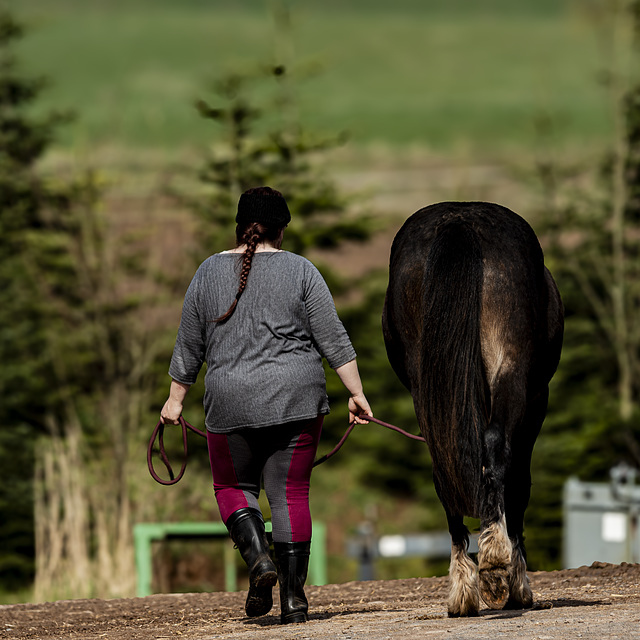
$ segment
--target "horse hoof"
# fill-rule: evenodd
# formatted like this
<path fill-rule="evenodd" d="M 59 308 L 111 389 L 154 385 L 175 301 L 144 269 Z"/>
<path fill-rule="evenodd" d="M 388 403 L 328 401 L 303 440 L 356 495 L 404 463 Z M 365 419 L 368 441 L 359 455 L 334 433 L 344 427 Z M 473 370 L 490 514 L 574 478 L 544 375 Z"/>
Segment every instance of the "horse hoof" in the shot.
<path fill-rule="evenodd" d="M 479 615 L 478 607 L 472 606 L 464 610 L 448 610 L 448 617 L 452 618 L 469 617 L 475 617 Z"/>
<path fill-rule="evenodd" d="M 507 568 L 492 568 L 490 569 L 481 569 L 479 572 L 479 588 L 480 596 L 489 608 L 494 609 L 503 609 L 509 598 L 509 576 Z"/>
<path fill-rule="evenodd" d="M 508 600 L 504 608 L 507 609 L 514 610 L 527 609 L 533 607 L 533 595 L 531 590 L 526 584 L 525 587 L 515 592 L 512 591 Z"/>
<path fill-rule="evenodd" d="M 510 597 L 502 609 L 507 610 L 519 610 L 532 608 L 533 604 L 533 599 L 529 602 L 517 599 Z"/>

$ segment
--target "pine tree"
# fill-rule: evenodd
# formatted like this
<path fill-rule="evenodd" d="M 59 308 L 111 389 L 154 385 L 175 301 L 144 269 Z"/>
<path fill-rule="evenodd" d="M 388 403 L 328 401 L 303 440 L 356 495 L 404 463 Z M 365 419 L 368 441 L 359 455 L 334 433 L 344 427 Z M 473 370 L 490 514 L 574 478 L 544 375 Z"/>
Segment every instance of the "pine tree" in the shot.
<path fill-rule="evenodd" d="M 0 443 L 0 468 L 13 480 L 0 486 L 0 572 L 5 586 L 11 588 L 29 582 L 33 577 L 34 540 L 33 503 L 34 444 L 39 435 L 46 432 L 54 417 L 61 415 L 72 388 L 61 384 L 61 370 L 74 368 L 76 379 L 86 378 L 86 368 L 70 366 L 51 354 L 52 337 L 59 336 L 78 363 L 84 358 L 77 350 L 79 334 L 61 330 L 61 321 L 82 304 L 76 286 L 80 265 L 72 247 L 78 246 L 84 232 L 79 215 L 83 209 L 88 212 L 98 195 L 92 177 L 63 181 L 42 172 L 38 164 L 53 141 L 57 129 L 71 118 L 69 113 L 55 113 L 39 118 L 32 117 L 32 108 L 48 82 L 43 78 L 30 78 L 23 74 L 14 55 L 14 46 L 23 35 L 23 29 L 8 11 L 0 9 L 0 363 L 0 424 L 3 428 Z"/>
<path fill-rule="evenodd" d="M 23 78 L 13 54 L 13 45 L 22 35 L 22 28 L 6 10 L 0 10 L 0 362 L 0 423 L 2 427 L 2 439 L 0 443 L 0 467 L 13 481 L 0 487 L 0 571 L 6 586 L 14 586 L 29 579 L 32 572 L 33 538 L 31 477 L 33 469 L 33 442 L 35 433 L 43 424 L 44 402 L 49 393 L 45 381 L 43 356 L 45 338 L 41 328 L 44 311 L 37 296 L 28 259 L 35 236 L 43 235 L 48 225 L 46 210 L 63 195 L 51 190 L 37 174 L 36 165 L 52 139 L 55 129 L 65 117 L 55 114 L 38 121 L 30 118 L 26 113 L 45 85 L 43 78 Z"/>
<path fill-rule="evenodd" d="M 286 110 L 282 95 L 287 69 L 279 65 L 258 74 L 229 74 L 216 83 L 216 102 L 213 107 L 202 99 L 197 105 L 200 115 L 221 126 L 222 140 L 214 146 L 198 175 L 207 195 L 189 201 L 203 221 L 202 245 L 208 253 L 233 245 L 235 208 L 240 193 L 251 187 L 269 185 L 283 192 L 294 215 L 286 233 L 286 248 L 294 252 L 303 254 L 313 248 L 332 248 L 347 240 L 365 240 L 370 234 L 368 220 L 361 216 L 350 216 L 347 212 L 348 199 L 340 194 L 335 184 L 311 160 L 339 143 L 339 138 L 328 138 L 313 134 L 284 117 Z M 260 107 L 254 106 L 251 96 L 254 85 L 266 81 L 276 82 L 277 99 Z M 271 127 L 263 123 L 274 114 L 281 115 Z"/>
<path fill-rule="evenodd" d="M 3 400 L 1 411 L 3 425 L 9 425 L 26 420 L 32 424 L 38 423 L 41 412 L 40 399 L 48 394 L 41 382 L 40 370 L 44 336 L 38 329 L 42 310 L 28 260 L 38 236 L 44 236 L 51 226 L 47 211 L 54 205 L 62 204 L 66 198 L 64 194 L 54 190 L 38 175 L 36 166 L 52 139 L 56 128 L 66 118 L 58 113 L 38 121 L 28 117 L 28 110 L 46 84 L 42 78 L 29 79 L 22 76 L 12 52 L 12 44 L 22 36 L 22 30 L 7 11 L 0 13 L 0 357 L 4 365 L 0 373 L 0 390 Z M 59 249 L 52 241 L 47 251 L 53 256 Z"/>
<path fill-rule="evenodd" d="M 190 200 L 189 204 L 203 222 L 200 244 L 205 254 L 228 248 L 235 240 L 235 208 L 240 194 L 248 188 L 267 185 L 279 190 L 285 195 L 293 216 L 285 236 L 285 248 L 303 255 L 313 248 L 333 248 L 347 240 L 362 241 L 371 235 L 371 221 L 364 215 L 354 215 L 348 211 L 349 200 L 338 189 L 335 182 L 322 171 L 318 158 L 344 141 L 344 134 L 326 136 L 307 130 L 301 122 L 296 97 L 296 84 L 306 76 L 305 65 L 295 58 L 289 9 L 286 3 L 275 1 L 270 6 L 276 32 L 275 63 L 260 66 L 253 71 L 227 73 L 214 82 L 215 102 L 197 101 L 197 107 L 201 115 L 218 126 L 210 152 L 198 174 L 204 195 Z"/>

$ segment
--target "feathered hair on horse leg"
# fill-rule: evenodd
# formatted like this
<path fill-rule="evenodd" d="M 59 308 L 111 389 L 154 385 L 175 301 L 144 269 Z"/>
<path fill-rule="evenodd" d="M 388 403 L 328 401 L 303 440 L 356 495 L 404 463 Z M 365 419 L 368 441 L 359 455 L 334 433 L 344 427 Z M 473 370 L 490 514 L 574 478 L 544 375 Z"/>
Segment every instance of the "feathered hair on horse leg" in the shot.
<path fill-rule="evenodd" d="M 465 545 L 452 544 L 451 557 L 449 572 L 450 586 L 448 600 L 448 617 L 477 616 L 479 608 L 479 595 L 478 588 L 477 567 L 466 552 Z"/>
<path fill-rule="evenodd" d="M 533 604 L 533 596 L 526 570 L 526 561 L 522 547 L 512 540 L 513 547 L 511 564 L 509 574 L 509 599 L 505 608 L 514 609 L 530 608 Z"/>
<path fill-rule="evenodd" d="M 507 532 L 504 513 L 499 520 L 484 527 L 478 541 L 479 552 L 478 557 L 479 579 L 479 589 L 482 600 L 492 609 L 502 609 L 509 598 L 509 577 L 512 554 L 512 544 Z"/>

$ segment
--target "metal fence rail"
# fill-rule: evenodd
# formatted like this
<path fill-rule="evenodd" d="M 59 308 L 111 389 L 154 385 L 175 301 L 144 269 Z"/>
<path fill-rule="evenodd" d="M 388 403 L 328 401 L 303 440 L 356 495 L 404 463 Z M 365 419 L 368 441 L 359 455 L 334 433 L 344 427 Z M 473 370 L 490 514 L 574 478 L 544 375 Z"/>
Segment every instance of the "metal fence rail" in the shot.
<path fill-rule="evenodd" d="M 152 594 L 152 546 L 154 542 L 173 539 L 219 539 L 223 549 L 225 573 L 225 591 L 238 591 L 237 570 L 237 563 L 240 556 L 234 548 L 226 527 L 222 522 L 175 522 L 173 523 L 139 523 L 134 526 L 135 561 L 137 574 L 137 595 L 141 597 Z M 323 585 L 327 583 L 326 528 L 323 522 L 313 522 L 313 538 L 309 563 L 308 584 Z M 271 532 L 271 523 L 266 521 L 265 526 L 267 533 Z"/>

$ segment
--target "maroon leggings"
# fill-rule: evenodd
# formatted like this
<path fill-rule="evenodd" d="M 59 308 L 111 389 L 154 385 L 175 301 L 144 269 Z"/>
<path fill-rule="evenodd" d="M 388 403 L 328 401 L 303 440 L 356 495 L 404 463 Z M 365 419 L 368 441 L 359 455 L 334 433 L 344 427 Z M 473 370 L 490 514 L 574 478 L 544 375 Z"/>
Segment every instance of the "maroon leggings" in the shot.
<path fill-rule="evenodd" d="M 225 523 L 236 510 L 247 507 L 259 509 L 258 499 L 262 481 L 270 505 L 273 536 L 274 542 L 305 542 L 311 540 L 311 517 L 309 507 L 309 489 L 311 473 L 320 437 L 324 415 L 312 419 L 273 426 L 239 430 L 225 434 L 207 433 L 209 451 L 215 494 L 222 519 Z"/>

